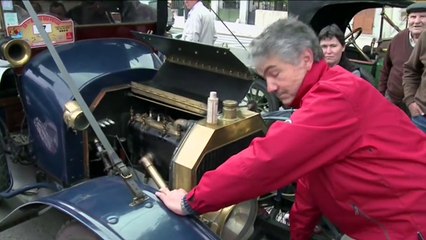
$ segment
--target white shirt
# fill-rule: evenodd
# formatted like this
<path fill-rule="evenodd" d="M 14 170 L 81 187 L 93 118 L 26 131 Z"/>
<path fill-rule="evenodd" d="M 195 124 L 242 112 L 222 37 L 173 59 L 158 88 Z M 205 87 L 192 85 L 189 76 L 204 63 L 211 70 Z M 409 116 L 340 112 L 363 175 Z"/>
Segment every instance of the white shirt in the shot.
<path fill-rule="evenodd" d="M 411 34 L 411 33 L 408 34 L 409 38 L 409 41 L 410 45 L 414 48 L 416 43 L 414 39 Z"/>
<path fill-rule="evenodd" d="M 186 20 L 183 32 L 183 40 L 203 43 L 206 44 L 213 44 L 215 40 L 215 36 L 216 32 L 215 27 L 215 17 L 213 13 L 205 7 L 201 1 L 198 1 L 192 8 L 189 12 L 187 20 Z"/>

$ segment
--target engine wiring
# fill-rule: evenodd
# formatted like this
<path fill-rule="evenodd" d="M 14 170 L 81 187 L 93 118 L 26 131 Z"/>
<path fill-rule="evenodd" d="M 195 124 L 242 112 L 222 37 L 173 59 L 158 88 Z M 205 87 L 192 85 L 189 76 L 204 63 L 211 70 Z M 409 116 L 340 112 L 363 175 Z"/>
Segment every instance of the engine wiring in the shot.
<path fill-rule="evenodd" d="M 19 133 L 11 133 L 8 129 L 6 123 L 0 118 L 0 124 L 2 128 L 0 132 L 1 143 L 3 146 L 7 155 L 10 156 L 12 161 L 20 164 L 26 166 L 35 164 L 35 160 L 30 157 L 29 140 L 28 135 L 24 134 L 25 116 L 20 125 L 20 129 Z"/>

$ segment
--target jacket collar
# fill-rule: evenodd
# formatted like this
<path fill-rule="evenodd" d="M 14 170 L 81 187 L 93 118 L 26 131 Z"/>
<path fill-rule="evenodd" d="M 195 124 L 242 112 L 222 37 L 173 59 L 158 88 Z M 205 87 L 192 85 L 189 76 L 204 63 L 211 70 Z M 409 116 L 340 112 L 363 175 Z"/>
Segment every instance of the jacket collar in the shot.
<path fill-rule="evenodd" d="M 306 95 L 306 94 L 319 80 L 323 75 L 329 68 L 325 60 L 320 60 L 322 61 L 313 64 L 312 67 L 307 73 L 300 88 L 299 89 L 297 94 L 295 98 L 291 104 L 290 107 L 295 108 L 300 108 L 302 98 Z"/>

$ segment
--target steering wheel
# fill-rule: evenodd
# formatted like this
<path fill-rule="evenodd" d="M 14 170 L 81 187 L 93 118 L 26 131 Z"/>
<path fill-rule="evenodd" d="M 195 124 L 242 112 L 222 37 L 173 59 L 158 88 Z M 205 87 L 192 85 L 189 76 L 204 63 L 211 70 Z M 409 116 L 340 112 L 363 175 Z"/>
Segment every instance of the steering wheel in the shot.
<path fill-rule="evenodd" d="M 362 29 L 363 28 L 359 27 L 355 29 L 349 33 L 345 36 L 345 40 L 349 39 L 349 37 L 351 41 L 355 41 L 362 33 Z"/>
<path fill-rule="evenodd" d="M 362 29 L 363 28 L 359 27 L 353 30 L 345 36 L 346 47 L 352 45 L 362 57 L 365 60 L 369 62 L 371 61 L 370 57 L 367 56 L 358 45 L 356 42 L 356 40 L 362 33 Z"/>

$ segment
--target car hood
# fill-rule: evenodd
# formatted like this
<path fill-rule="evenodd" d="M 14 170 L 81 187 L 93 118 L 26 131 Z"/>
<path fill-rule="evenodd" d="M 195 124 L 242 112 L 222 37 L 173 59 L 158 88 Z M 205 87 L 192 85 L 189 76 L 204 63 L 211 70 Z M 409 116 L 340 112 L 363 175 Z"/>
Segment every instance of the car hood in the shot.
<path fill-rule="evenodd" d="M 220 99 L 225 100 L 234 100 L 241 103 L 255 77 L 254 73 L 228 49 L 204 44 L 191 42 L 138 32 L 133 32 L 136 38 L 162 53 L 166 56 L 166 60 L 160 68 L 153 80 L 145 83 L 147 85 L 173 94 L 204 103 L 206 101 L 210 91 L 216 91 Z"/>

